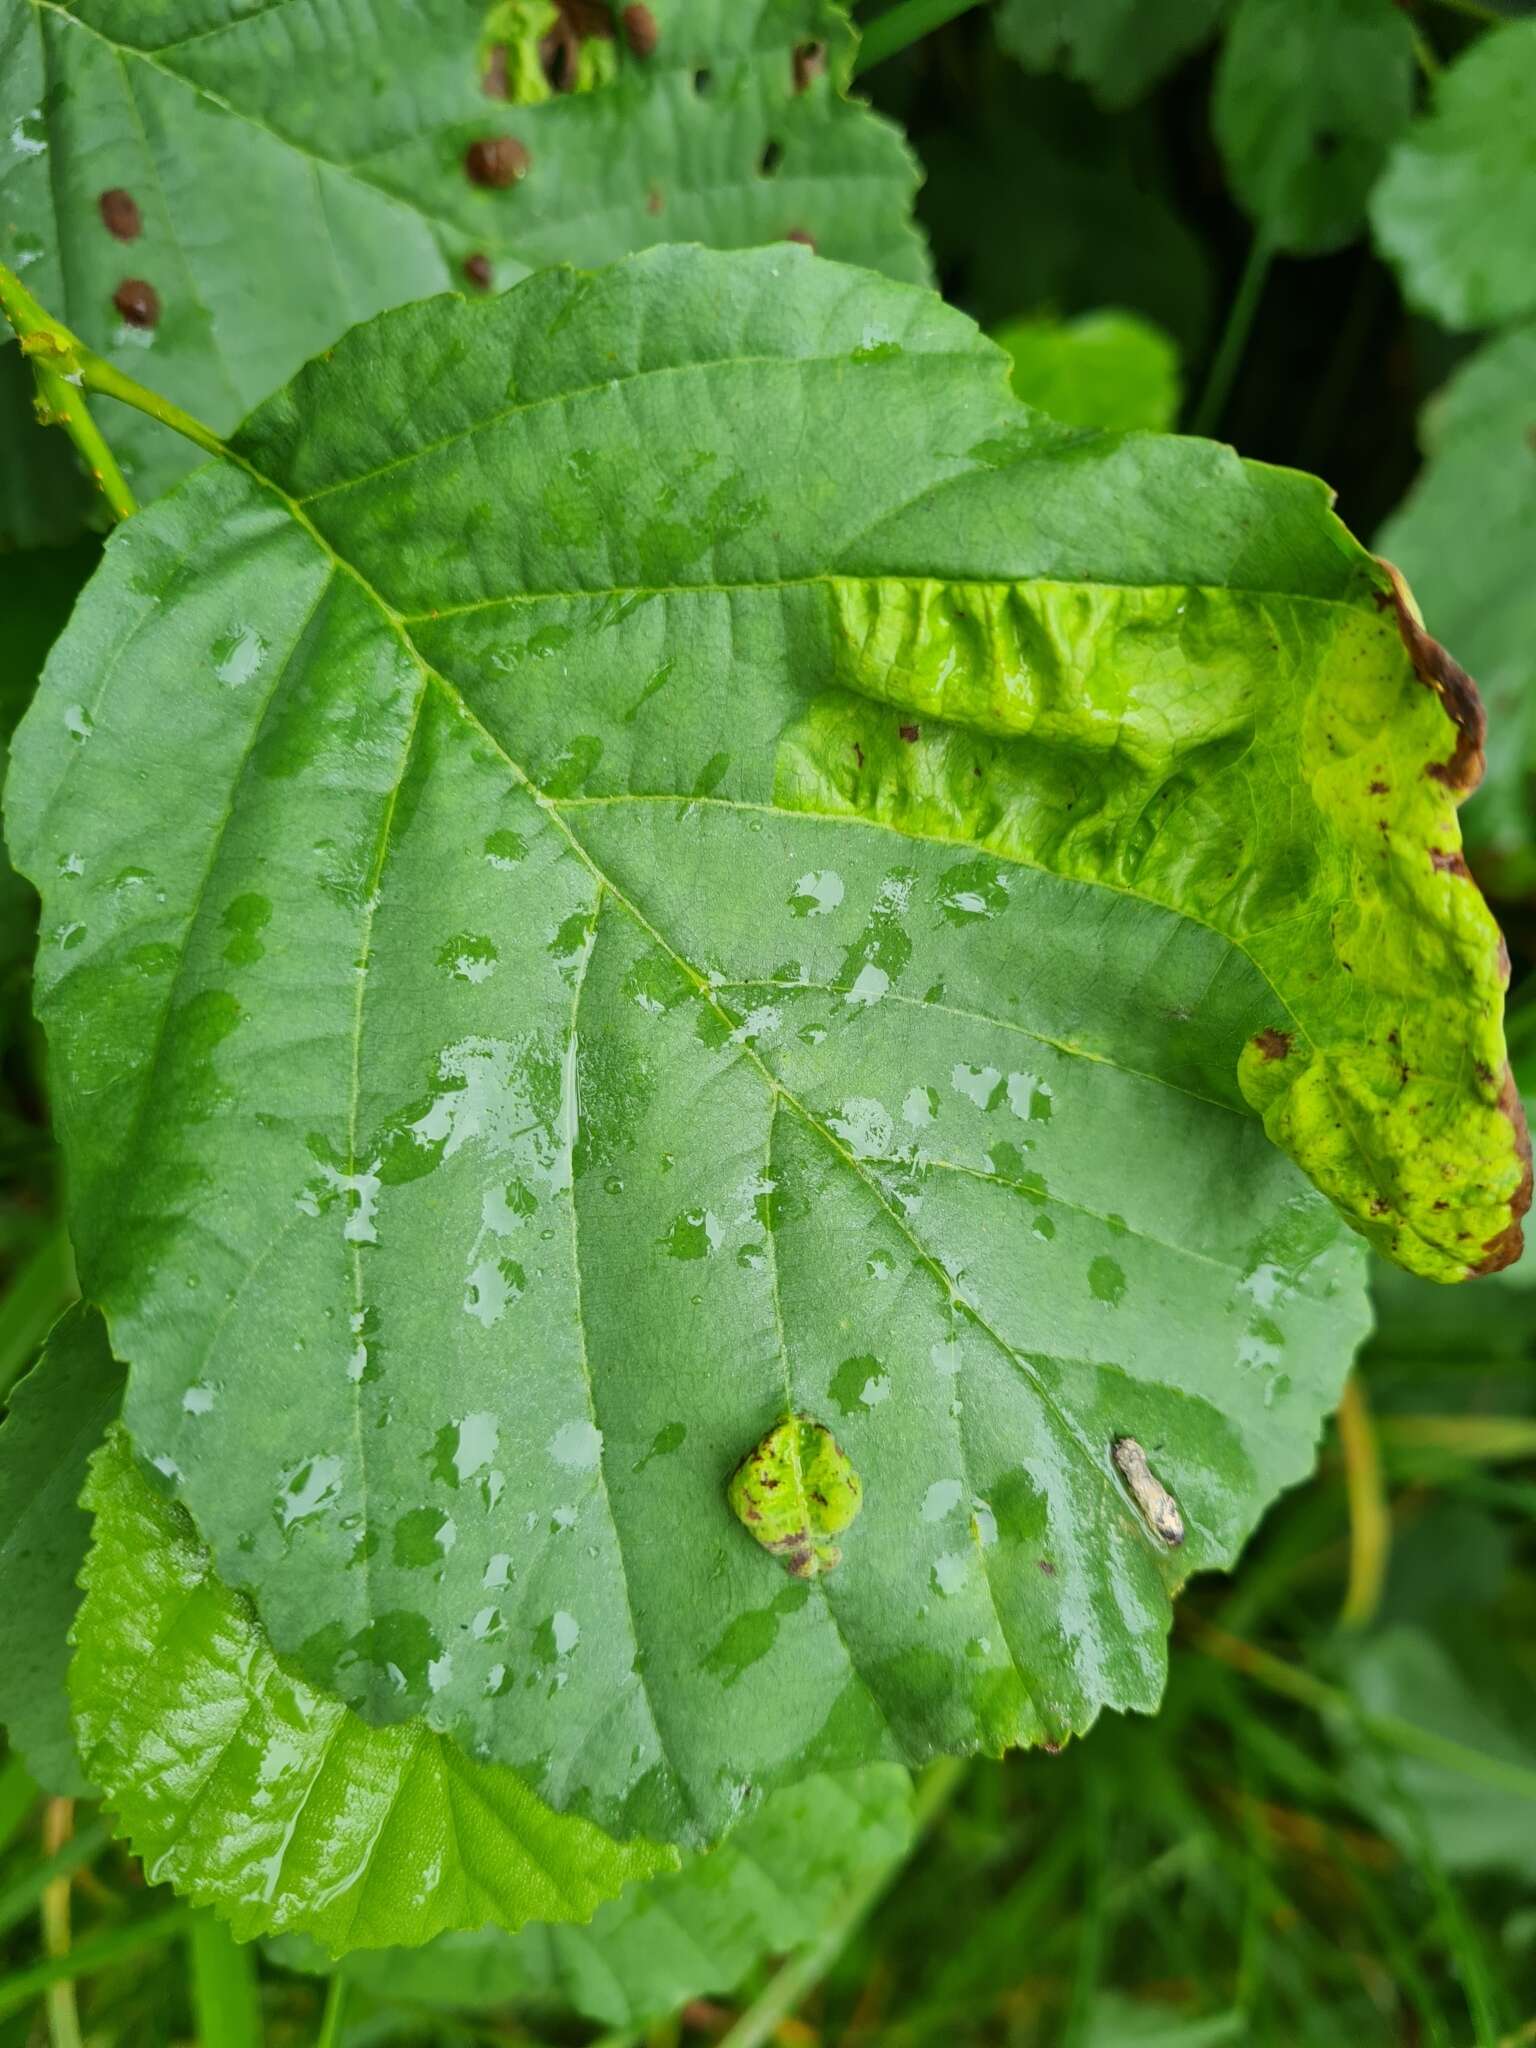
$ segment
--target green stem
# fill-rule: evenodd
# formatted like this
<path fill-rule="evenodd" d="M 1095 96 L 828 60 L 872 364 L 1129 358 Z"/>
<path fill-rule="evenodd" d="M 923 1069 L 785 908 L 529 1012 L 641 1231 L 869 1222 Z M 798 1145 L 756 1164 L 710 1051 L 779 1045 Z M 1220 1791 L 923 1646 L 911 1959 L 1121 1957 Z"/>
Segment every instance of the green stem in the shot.
<path fill-rule="evenodd" d="M 1193 1646 L 1263 1686 L 1320 1714 L 1344 1717 L 1388 1747 L 1528 1801 L 1536 1801 L 1536 1770 L 1490 1755 L 1424 1729 L 1396 1715 L 1365 1709 L 1349 1694 L 1208 1623 L 1193 1620 L 1186 1625 Z"/>
<path fill-rule="evenodd" d="M 897 1874 L 953 1798 L 967 1771 L 966 1759 L 940 1758 L 928 1766 L 918 1781 L 914 1807 L 914 1830 L 906 1859 L 878 1868 L 853 1888 L 815 1943 L 787 1961 L 717 2043 L 717 2048 L 762 2048 L 820 1983 Z"/>
<path fill-rule="evenodd" d="M 338 1973 L 330 1977 L 320 2028 L 316 2042 L 316 2048 L 339 2048 L 342 2032 L 342 2020 L 348 1989 L 347 1980 Z"/>
<path fill-rule="evenodd" d="M 262 2036 L 259 1988 L 251 1949 L 236 1941 L 228 1926 L 211 1909 L 197 1912 L 187 1931 L 193 2004 L 196 2016 L 198 2048 L 261 2048 Z"/>
<path fill-rule="evenodd" d="M 136 511 L 135 499 L 83 399 L 83 348 L 72 332 L 49 316 L 10 269 L 0 263 L 0 310 L 16 332 L 23 354 L 30 358 L 36 382 L 40 422 L 60 425 L 71 438 L 86 468 L 99 486 L 115 519 L 122 520 Z"/>
<path fill-rule="evenodd" d="M 184 1931 L 188 1916 L 187 1908 L 177 1907 L 78 1943 L 67 1955 L 51 1957 L 0 1979 L 0 2018 L 27 2005 L 53 1985 L 74 1980 L 141 1955 L 170 1942 Z"/>
<path fill-rule="evenodd" d="M 57 1318 L 78 1293 L 71 1245 L 63 1226 L 56 1226 L 34 1249 L 14 1275 L 0 1300 L 0 1398 L 4 1397 L 31 1362 Z"/>
<path fill-rule="evenodd" d="M 1491 1463 L 1521 1461 L 1536 1456 L 1536 1417 L 1489 1415 L 1420 1415 L 1387 1418 L 1378 1425 L 1379 1440 L 1391 1451 L 1443 1452 L 1457 1459 Z"/>
<path fill-rule="evenodd" d="M 67 1871 L 50 1880 L 41 1896 L 41 1917 L 45 1951 L 50 1958 L 68 1961 L 71 1944 L 71 1874 Z M 49 1985 L 45 1995 L 51 2048 L 83 2048 L 73 1974 Z M 43 1844 L 46 1854 L 56 1857 L 67 1845 L 74 1831 L 74 1800 L 52 1797 L 44 1811 Z"/>
<path fill-rule="evenodd" d="M 102 1822 L 94 1822 L 73 1836 L 45 1861 L 26 1870 L 0 1893 L 0 1936 L 7 1933 L 33 1911 L 51 1884 L 93 1861 L 110 1839 L 108 1828 Z"/>
<path fill-rule="evenodd" d="M 854 75 L 860 75 L 976 6 L 984 0 L 897 0 L 897 4 L 860 29 L 861 39 L 854 65 Z"/>
<path fill-rule="evenodd" d="M 223 442 L 205 425 L 159 394 L 143 386 L 87 347 L 71 330 L 50 316 L 8 267 L 0 263 L 0 310 L 15 330 L 22 349 L 32 362 L 40 399 L 40 418 L 65 428 L 119 520 L 136 511 L 135 500 L 84 402 L 83 392 L 97 392 L 142 411 L 212 455 L 226 453 Z"/>
<path fill-rule="evenodd" d="M 114 398 L 146 414 L 190 441 L 210 455 L 227 455 L 227 445 L 203 423 L 156 392 L 138 383 L 110 363 L 87 350 L 82 350 L 82 364 L 86 388 Z"/>
<path fill-rule="evenodd" d="M 1200 398 L 1192 417 L 1190 431 L 1197 435 L 1213 434 L 1222 418 L 1269 274 L 1273 252 L 1263 232 L 1256 231 Z"/>
<path fill-rule="evenodd" d="M 1424 31 L 1415 23 L 1410 22 L 1410 32 L 1416 58 L 1424 78 L 1432 88 L 1441 76 L 1442 66 Z"/>
<path fill-rule="evenodd" d="M 1486 26 L 1504 25 L 1509 18 L 1491 5 L 1482 4 L 1482 0 L 1435 0 L 1437 4 L 1450 11 Z"/>

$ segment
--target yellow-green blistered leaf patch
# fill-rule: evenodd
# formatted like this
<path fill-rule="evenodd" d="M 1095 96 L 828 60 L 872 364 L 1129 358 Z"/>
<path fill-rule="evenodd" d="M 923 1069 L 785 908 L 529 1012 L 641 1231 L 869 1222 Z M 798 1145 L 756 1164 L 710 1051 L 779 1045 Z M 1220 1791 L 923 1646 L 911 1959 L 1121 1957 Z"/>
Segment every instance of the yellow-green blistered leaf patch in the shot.
<path fill-rule="evenodd" d="M 708 1840 L 807 1770 L 1067 1738 L 1104 1708 L 1157 1704 L 1173 1593 L 1189 1572 L 1232 1562 L 1266 1503 L 1305 1473 L 1365 1322 L 1361 1247 L 1303 1169 L 1383 1248 L 1424 1269 L 1464 1273 L 1512 1223 L 1520 1169 L 1500 1095 L 1498 935 L 1455 858 L 1461 701 L 1315 483 L 1203 443 L 1063 428 L 1017 405 L 1002 354 L 933 297 L 784 247 L 730 256 L 664 250 L 593 275 L 547 272 L 493 301 L 432 300 L 356 329 L 251 419 L 235 449 L 114 535 L 17 740 L 7 830 L 44 897 L 38 980 L 83 1281 L 131 1369 L 126 1418 L 299 1683 L 524 1776 L 540 1797 L 625 1834 Z M 726 1494 L 742 1452 L 794 1415 L 831 1429 L 864 1494 L 837 1570 L 788 1577 L 748 1540 Z M 1136 1442 L 1186 1529 L 1176 1549 L 1147 1526 L 1114 1455 Z"/>
<path fill-rule="evenodd" d="M 777 1424 L 745 1458 L 732 1476 L 728 1492 L 731 1508 L 751 1536 L 782 1563 L 793 1578 L 805 1579 L 833 1569 L 842 1561 L 842 1549 L 832 1540 L 850 1526 L 863 1506 L 861 1482 L 830 1430 L 810 1417 L 792 1416 Z"/>

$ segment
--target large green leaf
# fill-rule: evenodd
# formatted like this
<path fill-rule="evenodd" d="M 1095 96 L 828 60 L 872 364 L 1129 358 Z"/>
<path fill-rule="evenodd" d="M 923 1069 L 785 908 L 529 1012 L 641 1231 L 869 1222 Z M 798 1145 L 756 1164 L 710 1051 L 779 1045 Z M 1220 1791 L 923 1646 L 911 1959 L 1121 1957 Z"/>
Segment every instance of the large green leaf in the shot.
<path fill-rule="evenodd" d="M 827 253 L 920 281 L 927 274 L 921 241 L 909 218 L 917 171 L 896 130 L 844 97 L 854 39 L 836 0 L 654 0 L 655 48 L 645 56 L 609 40 L 600 86 L 515 105 L 486 92 L 497 42 L 481 38 L 483 8 L 462 0 L 421 0 L 366 28 L 346 0 L 300 0 L 253 8 L 244 0 L 0 0 L 0 128 L 12 141 L 0 164 L 0 255 L 86 342 L 223 431 L 346 327 L 384 308 L 479 276 L 504 286 L 549 261 L 601 263 L 664 239 L 735 247 L 803 234 Z M 103 423 L 141 500 L 189 467 L 192 451 L 150 420 L 110 410 Z M 509 136 L 519 156 L 471 158 L 476 145 Z"/>
<path fill-rule="evenodd" d="M 1175 424 L 1180 401 L 1179 355 L 1170 339 L 1152 324 L 1132 314 L 1110 310 L 1089 314 L 1068 322 L 1036 318 L 1011 321 L 994 330 L 994 337 L 1010 356 L 1014 392 L 1027 403 L 1069 423 L 1115 429 L 1169 429 Z"/>
<path fill-rule="evenodd" d="M 1391 145 L 1410 118 L 1415 73 L 1412 29 L 1405 13 L 1390 0 L 1240 0 L 1222 50 L 1214 86 L 1213 122 L 1234 192 L 1271 247 L 1301 253 L 1325 251 L 1351 240 L 1364 226 L 1366 201 Z"/>
<path fill-rule="evenodd" d="M 1089 85 L 1106 105 L 1122 105 L 1142 96 L 1169 68 L 1212 36 L 1229 0 L 998 0 L 997 33 L 1000 44 L 1031 70 L 1059 69 Z"/>
<path fill-rule="evenodd" d="M 1467 840 L 1484 878 L 1510 897 L 1536 890 L 1536 587 L 1529 570 L 1536 553 L 1536 327 L 1525 327 L 1485 344 L 1427 407 L 1422 425 L 1427 464 L 1408 498 L 1380 534 L 1380 548 L 1408 575 L 1432 628 L 1454 647 L 1476 678 L 1491 712 L 1488 777 L 1466 815 Z"/>
<path fill-rule="evenodd" d="M 65 1685 L 69 1630 L 78 1602 L 76 1579 L 89 1539 L 89 1519 L 77 1504 L 89 1461 L 122 1403 L 122 1372 L 111 1356 L 99 1315 L 76 1307 L 55 1327 L 37 1365 L 14 1390 L 0 1433 L 0 1631 L 0 1722 L 43 1788 L 66 1795 L 87 1790 L 76 1756 Z"/>
<path fill-rule="evenodd" d="M 571 2010 L 612 2027 L 635 2027 L 701 1996 L 731 1994 L 759 1961 L 813 1941 L 854 1889 L 879 1879 L 907 1850 L 912 1831 L 911 1780 L 895 1765 L 873 1765 L 857 1771 L 813 1777 L 778 1791 L 714 1853 L 687 1858 L 681 1870 L 630 1888 L 598 1910 L 589 1927 L 531 1926 L 514 1935 L 492 1929 L 445 1935 L 424 1949 L 360 1956 L 347 1965 L 346 1974 L 384 1999 L 463 2010 L 516 2002 Z M 304 1968 L 311 1958 L 284 1943 L 281 1958 Z"/>
<path fill-rule="evenodd" d="M 1536 19 L 1499 28 L 1474 43 L 1438 80 L 1432 109 L 1401 141 L 1372 199 L 1372 220 L 1378 243 L 1399 269 L 1408 298 L 1448 326 L 1467 329 L 1523 318 L 1536 310 L 1536 267 L 1531 254 L 1536 238 Z"/>
<path fill-rule="evenodd" d="M 1253 1112 L 1383 1249 L 1444 1278 L 1514 1255 L 1523 1172 L 1502 1092 L 1498 934 L 1451 853 L 1470 759 L 1450 668 L 1397 618 L 1382 572 L 1331 518 L 1321 486 L 1206 444 L 1060 428 L 1015 403 L 1001 354 L 931 296 L 789 251 L 661 251 L 591 277 L 548 272 L 489 304 L 439 299 L 358 330 L 247 423 L 237 449 L 115 535 L 18 739 L 11 834 L 46 893 L 39 993 L 54 1048 L 83 1276 L 132 1369 L 127 1417 L 285 1653 L 375 1718 L 420 1716 L 609 1826 L 712 1835 L 757 1787 L 847 1762 L 1052 1739 L 1159 1696 L 1171 1592 L 1191 1569 L 1230 1562 L 1267 1499 L 1302 1474 L 1364 1318 L 1356 1250 Z M 790 1409 L 833 1427 L 863 1486 L 838 1569 L 796 1581 L 732 1519 L 725 1492 L 736 1463 Z M 1189 1540 L 1171 1552 L 1138 1515 L 1114 1449 L 1129 1436 L 1178 1500 Z"/>
<path fill-rule="evenodd" d="M 330 1951 L 423 1943 L 447 1929 L 584 1919 L 627 1883 L 666 1868 L 674 1853 L 647 1842 L 615 1843 L 585 1821 L 553 1814 L 508 1769 L 474 1762 L 419 1722 L 378 1730 L 307 1685 L 274 1656 L 244 1600 L 221 1585 L 185 1512 L 163 1498 L 138 1466 L 124 1431 L 115 1427 L 92 1462 L 85 1499 L 95 1518 L 68 1682 L 81 1754 L 152 1880 L 169 1882 L 226 1915 L 239 1938 L 301 1930 Z"/>

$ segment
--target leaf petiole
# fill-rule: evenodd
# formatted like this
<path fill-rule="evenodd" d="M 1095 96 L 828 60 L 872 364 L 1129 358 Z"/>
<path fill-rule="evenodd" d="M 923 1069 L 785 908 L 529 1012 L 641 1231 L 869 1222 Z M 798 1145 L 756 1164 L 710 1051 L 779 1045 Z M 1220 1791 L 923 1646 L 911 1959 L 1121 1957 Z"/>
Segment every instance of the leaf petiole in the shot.
<path fill-rule="evenodd" d="M 898 0 L 895 5 L 866 25 L 861 25 L 861 39 L 853 73 L 858 76 L 978 5 L 981 0 Z"/>
<path fill-rule="evenodd" d="M 38 415 L 42 423 L 59 425 L 69 434 L 88 471 L 100 487 L 115 518 L 121 520 L 134 514 L 137 504 L 117 462 L 84 401 L 84 392 L 100 392 L 147 414 L 212 455 L 226 453 L 223 442 L 201 422 L 159 394 L 142 385 L 88 348 L 70 329 L 50 316 L 9 268 L 0 263 L 0 307 L 32 365 L 38 393 Z"/>

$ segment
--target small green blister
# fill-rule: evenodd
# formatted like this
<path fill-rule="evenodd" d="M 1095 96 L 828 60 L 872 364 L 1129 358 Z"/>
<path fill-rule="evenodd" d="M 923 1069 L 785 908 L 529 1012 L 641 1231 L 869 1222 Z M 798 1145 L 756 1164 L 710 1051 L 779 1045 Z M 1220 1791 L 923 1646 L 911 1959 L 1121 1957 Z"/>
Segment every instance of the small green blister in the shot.
<path fill-rule="evenodd" d="M 793 1415 L 780 1422 L 750 1451 L 733 1473 L 727 1492 L 731 1508 L 754 1539 L 781 1562 L 793 1578 L 810 1579 L 838 1566 L 843 1552 L 832 1539 L 850 1527 L 862 1508 L 862 1486 L 857 1473 L 828 1428 L 806 1415 Z"/>

